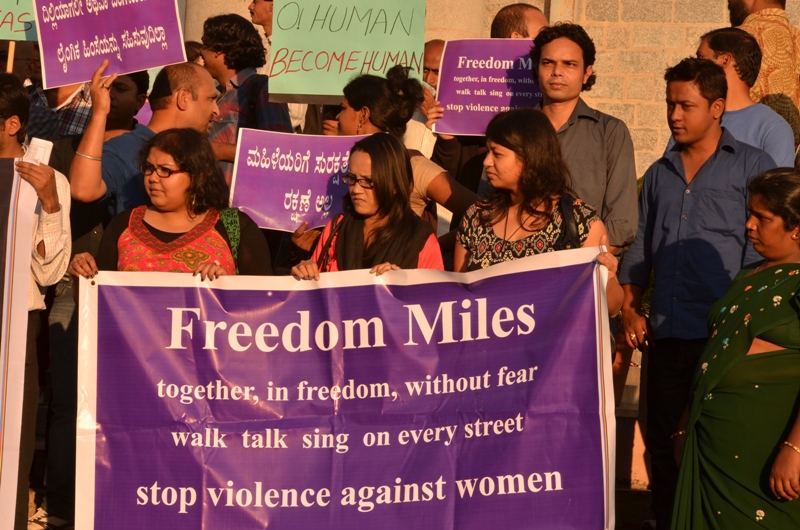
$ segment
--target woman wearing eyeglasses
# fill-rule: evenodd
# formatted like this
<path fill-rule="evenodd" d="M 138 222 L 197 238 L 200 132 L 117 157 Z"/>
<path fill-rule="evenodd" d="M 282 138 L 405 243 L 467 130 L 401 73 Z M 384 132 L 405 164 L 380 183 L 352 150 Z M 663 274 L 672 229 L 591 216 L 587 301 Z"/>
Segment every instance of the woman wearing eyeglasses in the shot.
<path fill-rule="evenodd" d="M 335 120 L 329 119 L 323 123 L 324 135 L 356 135 L 386 132 L 403 141 L 408 123 L 423 100 L 423 89 L 418 80 L 409 77 L 409 68 L 398 65 L 387 70 L 385 77 L 366 74 L 355 77 L 344 87 L 341 108 Z M 454 180 L 448 173 L 417 150 L 410 150 L 413 185 L 410 192 L 410 206 L 418 216 L 425 218 L 425 210 L 432 201 L 451 211 L 456 218 L 461 217 L 468 208 L 479 199 L 477 195 Z M 304 224 L 292 235 L 292 241 L 303 250 L 310 250 L 317 233 Z M 451 251 L 455 243 L 455 232 L 450 235 L 442 237 L 441 244 L 444 249 Z"/>
<path fill-rule="evenodd" d="M 187 272 L 212 280 L 224 275 L 268 275 L 272 273 L 270 256 L 266 241 L 257 226 L 246 214 L 227 207 L 229 192 L 210 145 L 204 136 L 192 129 L 171 129 L 159 133 L 143 147 L 140 158 L 145 188 L 151 204 L 123 212 L 113 219 L 104 232 L 96 260 L 88 253 L 75 255 L 70 265 L 69 273 L 90 278 L 99 270 Z"/>
<path fill-rule="evenodd" d="M 349 173 L 343 178 L 349 187 L 349 193 L 345 198 L 345 214 L 329 222 L 318 241 L 311 260 L 304 261 L 292 268 L 292 275 L 302 279 L 319 279 L 319 273 L 358 269 L 368 269 L 377 276 L 388 270 L 419 268 L 443 270 L 443 262 L 438 242 L 431 226 L 415 215 L 410 206 L 410 197 L 412 185 L 411 166 L 408 154 L 401 142 L 389 134 L 377 133 L 356 143 L 351 151 Z"/>

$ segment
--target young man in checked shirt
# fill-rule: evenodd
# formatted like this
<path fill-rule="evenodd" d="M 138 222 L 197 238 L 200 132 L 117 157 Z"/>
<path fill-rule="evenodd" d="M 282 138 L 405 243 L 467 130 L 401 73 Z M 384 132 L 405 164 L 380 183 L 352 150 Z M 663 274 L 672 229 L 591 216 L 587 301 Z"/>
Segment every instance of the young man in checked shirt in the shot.
<path fill-rule="evenodd" d="M 212 126 L 209 137 L 229 185 L 232 175 L 239 128 L 243 127 L 280 132 L 293 132 L 287 104 L 269 102 L 268 77 L 256 73 L 256 69 L 266 63 L 266 51 L 259 35 L 251 23 L 239 15 L 229 14 L 210 18 L 205 21 L 201 50 L 207 70 L 219 84 L 220 97 L 217 102 L 220 110 L 219 116 Z"/>

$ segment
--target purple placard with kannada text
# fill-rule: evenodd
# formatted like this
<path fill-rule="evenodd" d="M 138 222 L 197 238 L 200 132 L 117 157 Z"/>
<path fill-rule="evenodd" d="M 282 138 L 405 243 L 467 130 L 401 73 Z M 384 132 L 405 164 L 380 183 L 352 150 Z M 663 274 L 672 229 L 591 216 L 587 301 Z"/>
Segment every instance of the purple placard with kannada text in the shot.
<path fill-rule="evenodd" d="M 81 354 L 78 461 L 85 464 L 78 478 L 76 527 L 121 530 L 130 528 L 235 529 L 249 528 L 418 529 L 555 528 L 597 530 L 613 527 L 613 434 L 613 396 L 603 385 L 610 372 L 605 306 L 599 302 L 597 268 L 592 261 L 539 270 L 525 270 L 531 259 L 470 276 L 428 271 L 398 271 L 377 280 L 366 271 L 323 274 L 320 282 L 299 282 L 290 278 L 222 278 L 211 289 L 186 275 L 159 273 L 102 273 L 92 288 L 82 319 Z"/>
<path fill-rule="evenodd" d="M 532 41 L 525 39 L 468 39 L 448 41 L 442 54 L 439 77 L 438 98 L 445 110 L 443 117 L 434 124 L 434 132 L 457 135 L 483 135 L 488 124 L 495 115 L 506 110 L 537 105 L 542 99 L 540 88 L 532 79 L 530 53 Z"/>
<path fill-rule="evenodd" d="M 36 23 L 42 58 L 42 72 L 44 89 L 88 81 L 104 59 L 110 61 L 104 75 L 116 73 L 124 74 L 186 61 L 178 9 L 177 0 L 33 0 Z"/>
<path fill-rule="evenodd" d="M 246 129 L 240 129 L 234 172 L 231 189 L 231 204 L 248 214 L 261 228 L 293 232 L 304 222 L 309 222 L 309 229 L 323 226 L 337 214 L 343 212 L 343 198 L 348 192 L 348 187 L 340 178 L 347 173 L 351 147 L 365 136 L 314 136 Z"/>

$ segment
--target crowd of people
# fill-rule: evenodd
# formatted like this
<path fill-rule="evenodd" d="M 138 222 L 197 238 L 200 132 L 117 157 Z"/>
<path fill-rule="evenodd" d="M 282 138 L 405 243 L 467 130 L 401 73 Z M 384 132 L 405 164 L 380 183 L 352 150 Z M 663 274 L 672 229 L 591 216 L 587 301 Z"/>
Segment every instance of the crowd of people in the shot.
<path fill-rule="evenodd" d="M 444 40 L 431 40 L 425 45 L 421 83 L 399 64 L 382 77 L 361 74 L 346 84 L 339 107 L 271 102 L 265 66 L 270 54 L 254 24 L 272 36 L 272 0 L 252 0 L 249 21 L 234 13 L 206 19 L 200 43 L 186 42 L 188 62 L 162 68 L 150 88 L 148 72 L 105 75 L 106 61 L 85 84 L 42 90 L 36 43 L 19 43 L 13 72 L 0 75 L 0 157 L 22 159 L 31 137 L 55 142 L 49 165 L 18 161 L 16 169 L 38 194 L 34 223 L 16 530 L 70 529 L 74 519 L 77 382 L 77 277 L 90 278 L 105 270 L 184 272 L 210 282 L 224 275 L 290 274 L 299 280 L 318 280 L 320 273 L 364 269 L 377 276 L 398 269 L 422 268 L 466 272 L 542 253 L 582 247 L 601 247 L 596 261 L 608 269 L 607 299 L 615 352 L 615 371 L 622 381 L 634 347 L 648 356 L 646 446 L 651 456 L 654 529 L 800 528 L 800 418 L 800 171 L 793 169 L 800 136 L 800 32 L 789 23 L 782 0 L 728 0 L 732 27 L 710 31 L 699 38 L 697 53 L 665 70 L 667 119 L 672 136 L 664 152 L 638 180 L 630 131 L 623 121 L 590 107 L 581 96 L 595 85 L 595 44 L 580 24 L 550 23 L 540 10 L 525 3 L 502 7 L 491 24 L 491 38 L 530 39 L 532 74 L 544 98 L 535 108 L 513 109 L 494 116 L 483 137 L 438 135 L 430 157 L 407 142 L 407 128 L 415 121 L 430 127 L 447 112 L 436 96 Z M 319 231 L 303 225 L 292 235 L 260 229 L 247 215 L 228 206 L 238 131 L 241 127 L 302 134 L 367 135 L 351 148 L 344 211 Z M 48 417 L 45 503 L 29 518 L 28 480 L 34 453 L 39 384 L 38 342 L 49 335 L 50 411 Z M 449 229 L 442 230 L 436 218 L 445 209 L 454 216 Z M 146 125 L 134 118 L 146 102 L 153 113 Z M 649 312 L 642 305 L 651 288 Z"/>

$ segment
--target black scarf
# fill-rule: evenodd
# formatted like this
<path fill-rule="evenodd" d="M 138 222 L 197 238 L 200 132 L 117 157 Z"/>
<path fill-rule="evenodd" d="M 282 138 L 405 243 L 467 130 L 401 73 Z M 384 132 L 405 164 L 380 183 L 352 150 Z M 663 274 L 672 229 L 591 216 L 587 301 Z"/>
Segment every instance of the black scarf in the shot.
<path fill-rule="evenodd" d="M 432 227 L 414 215 L 414 232 L 403 237 L 398 237 L 379 248 L 371 263 L 364 263 L 364 221 L 348 212 L 341 222 L 336 248 L 336 257 L 340 271 L 367 268 L 388 262 L 396 265 L 403 269 L 410 269 L 417 268 L 418 264 L 419 254 L 433 231 Z"/>

